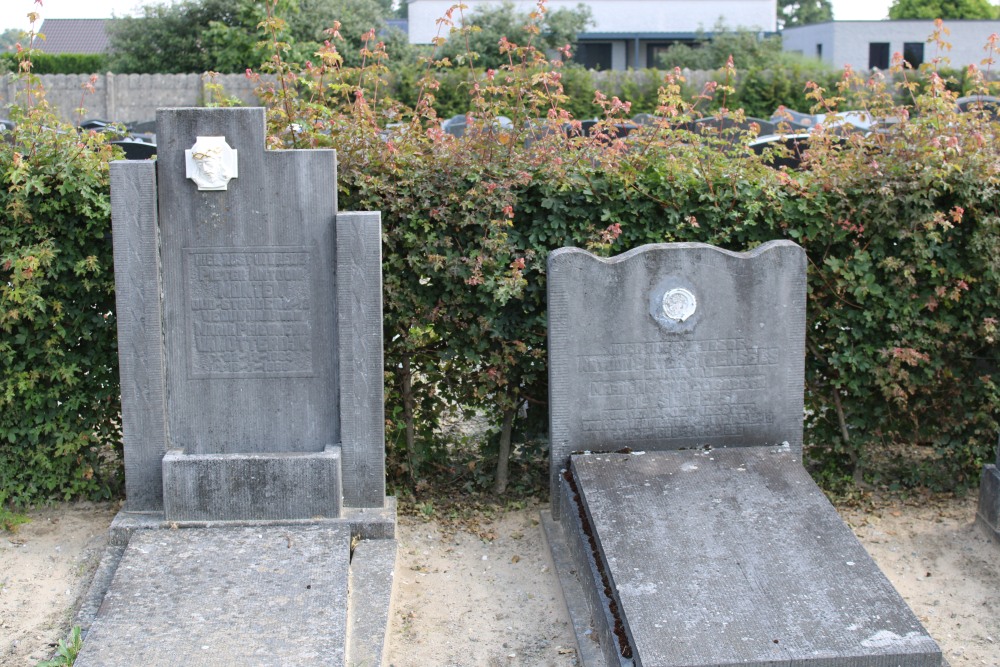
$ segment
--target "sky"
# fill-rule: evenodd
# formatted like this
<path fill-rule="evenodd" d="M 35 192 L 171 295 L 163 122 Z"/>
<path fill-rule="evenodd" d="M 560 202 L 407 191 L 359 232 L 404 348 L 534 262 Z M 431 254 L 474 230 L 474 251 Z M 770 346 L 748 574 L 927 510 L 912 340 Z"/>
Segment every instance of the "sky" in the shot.
<path fill-rule="evenodd" d="M 29 23 L 26 17 L 29 12 L 36 11 L 44 18 L 101 18 L 130 15 L 135 7 L 154 3 L 142 0 L 88 0 L 84 2 L 77 0 L 44 0 L 40 8 L 31 0 L 0 0 L 0 31 L 10 28 L 28 29 Z M 890 0 L 832 0 L 835 20 L 874 20 L 886 18 Z"/>

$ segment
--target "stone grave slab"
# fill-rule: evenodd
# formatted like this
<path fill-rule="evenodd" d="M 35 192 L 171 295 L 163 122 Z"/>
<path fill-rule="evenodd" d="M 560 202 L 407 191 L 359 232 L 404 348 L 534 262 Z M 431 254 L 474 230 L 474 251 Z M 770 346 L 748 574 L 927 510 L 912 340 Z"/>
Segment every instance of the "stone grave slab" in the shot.
<path fill-rule="evenodd" d="M 753 446 L 789 442 L 795 452 L 801 451 L 802 433 L 805 311 L 805 255 L 794 243 L 778 240 L 741 254 L 698 243 L 657 244 L 638 248 L 613 258 L 600 258 L 577 248 L 563 248 L 550 253 L 548 274 L 551 473 L 553 516 L 559 516 L 559 475 L 574 450 L 614 451 L 624 447 L 668 449 L 697 446 L 711 441 L 715 446 Z"/>
<path fill-rule="evenodd" d="M 789 241 L 772 241 L 742 254 L 699 243 L 652 244 L 606 259 L 572 247 L 553 251 L 548 260 L 551 516 L 542 516 L 553 554 L 573 563 L 571 573 L 559 573 L 583 658 L 593 665 L 645 667 L 731 665 L 938 667 L 941 652 L 802 468 L 806 307 L 806 257 L 802 248 Z"/>
<path fill-rule="evenodd" d="M 80 665 L 314 665 L 383 659 L 395 555 L 395 502 L 385 496 L 380 215 L 376 212 L 338 212 L 336 152 L 332 150 L 266 150 L 263 108 L 182 108 L 157 111 L 158 161 L 117 161 L 110 168 L 127 503 L 110 528 L 110 543 L 77 620 L 86 634 Z M 352 561 L 352 538 L 359 547 Z"/>
<path fill-rule="evenodd" d="M 941 663 L 940 650 L 787 446 L 574 455 L 572 472 L 582 509 L 596 540 L 597 554 L 608 580 L 637 666 L 654 667 L 673 665 L 727 665 L 880 666 L 935 667 Z"/>
<path fill-rule="evenodd" d="M 980 493 L 977 507 L 976 522 L 981 528 L 1000 545 L 1000 443 L 998 443 L 996 464 L 985 464 L 981 478 Z"/>
<path fill-rule="evenodd" d="M 344 663 L 348 594 L 348 569 L 351 537 L 349 527 L 225 528 L 140 531 L 133 535 L 75 664 L 82 667 L 185 665 L 194 667 L 233 664 L 283 667 Z"/>

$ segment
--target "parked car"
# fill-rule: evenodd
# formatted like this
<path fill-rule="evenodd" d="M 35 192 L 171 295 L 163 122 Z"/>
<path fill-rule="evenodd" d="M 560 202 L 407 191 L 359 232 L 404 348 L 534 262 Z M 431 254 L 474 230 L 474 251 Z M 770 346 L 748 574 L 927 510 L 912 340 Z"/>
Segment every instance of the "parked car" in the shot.
<path fill-rule="evenodd" d="M 113 145 L 121 147 L 125 154 L 125 158 L 129 160 L 141 160 L 148 159 L 156 155 L 157 145 L 135 138 L 127 138 L 109 142 Z"/>
<path fill-rule="evenodd" d="M 959 112 L 966 113 L 982 109 L 990 120 L 997 120 L 1000 116 L 1000 98 L 992 96 L 980 95 L 960 97 L 956 101 L 956 106 Z"/>
<path fill-rule="evenodd" d="M 775 149 L 776 154 L 767 159 L 767 164 L 776 169 L 783 167 L 793 170 L 801 169 L 804 153 L 808 148 L 810 134 L 805 132 L 794 134 L 776 134 L 761 136 L 748 143 L 750 148 L 756 155 L 762 155 L 769 149 Z"/>

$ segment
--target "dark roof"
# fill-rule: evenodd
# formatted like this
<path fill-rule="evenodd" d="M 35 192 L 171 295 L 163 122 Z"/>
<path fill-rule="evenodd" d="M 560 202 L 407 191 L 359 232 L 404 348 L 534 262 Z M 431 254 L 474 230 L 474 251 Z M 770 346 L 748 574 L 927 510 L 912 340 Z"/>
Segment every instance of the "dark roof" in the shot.
<path fill-rule="evenodd" d="M 662 41 L 678 40 L 711 39 L 715 36 L 712 31 L 686 32 L 620 32 L 585 32 L 577 34 L 577 39 L 581 41 L 604 41 L 625 40 Z M 779 32 L 756 30 L 754 32 L 765 37 L 779 34 Z"/>
<path fill-rule="evenodd" d="M 106 27 L 114 19 L 47 19 L 42 22 L 40 32 L 45 36 L 45 40 L 39 40 L 38 46 L 44 53 L 61 54 L 65 53 L 80 54 L 103 53 L 107 51 L 109 43 Z"/>
<path fill-rule="evenodd" d="M 387 28 L 394 28 L 399 30 L 404 33 L 408 33 L 408 19 L 386 19 L 385 22 Z"/>

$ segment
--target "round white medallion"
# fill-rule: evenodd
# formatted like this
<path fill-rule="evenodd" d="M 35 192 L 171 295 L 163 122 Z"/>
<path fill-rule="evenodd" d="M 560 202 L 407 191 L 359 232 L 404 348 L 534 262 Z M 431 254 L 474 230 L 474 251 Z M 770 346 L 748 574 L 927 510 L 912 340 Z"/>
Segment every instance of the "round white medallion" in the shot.
<path fill-rule="evenodd" d="M 675 288 L 667 291 L 664 295 L 662 301 L 662 305 L 663 313 L 669 318 L 676 321 L 683 322 L 693 315 L 697 306 L 696 297 L 689 291 L 682 288 Z"/>

